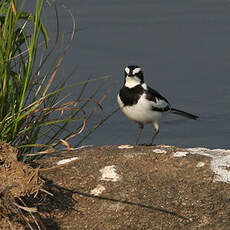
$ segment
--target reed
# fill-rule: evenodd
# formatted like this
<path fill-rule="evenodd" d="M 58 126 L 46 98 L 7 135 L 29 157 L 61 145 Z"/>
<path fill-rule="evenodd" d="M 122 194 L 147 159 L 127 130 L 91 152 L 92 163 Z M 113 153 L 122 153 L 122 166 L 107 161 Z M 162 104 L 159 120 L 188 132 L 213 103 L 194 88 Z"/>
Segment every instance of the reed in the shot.
<path fill-rule="evenodd" d="M 57 46 L 60 35 L 59 28 L 59 20 L 56 5 L 54 8 L 56 13 L 57 29 L 56 41 L 50 45 L 48 32 L 42 20 L 42 11 L 46 0 L 36 0 L 35 13 L 25 12 L 24 7 L 25 1 L 9 0 L 0 2 L 0 141 L 5 142 L 9 142 L 13 145 L 18 147 L 19 151 L 18 159 L 34 159 L 27 157 L 31 155 L 36 156 L 33 152 L 46 153 L 54 152 L 59 145 L 63 145 L 67 148 L 71 148 L 67 141 L 74 137 L 78 137 L 78 143 L 81 143 L 89 134 L 84 136 L 80 136 L 84 129 L 88 120 L 97 107 L 103 112 L 101 104 L 106 97 L 105 95 L 98 101 L 94 100 L 95 92 L 88 98 L 83 98 L 86 85 L 98 79 L 93 79 L 84 81 L 68 86 L 65 80 L 57 82 L 56 75 L 62 63 L 65 54 L 69 48 L 74 37 L 76 29 L 75 21 L 70 11 L 67 9 L 73 24 L 72 31 L 67 45 L 63 47 L 59 55 L 55 57 L 54 65 L 46 69 L 45 65 L 52 55 Z M 79 91 L 79 96 L 74 100 L 63 97 L 65 91 L 72 87 L 76 87 Z M 88 115 L 85 110 L 93 100 L 94 106 L 89 115 Z M 68 130 L 69 124 L 74 122 L 76 129 Z M 100 126 L 105 118 L 103 118 L 96 127 Z M 105 76 L 99 79 L 106 80 L 109 77 Z M 90 129 L 90 134 L 95 130 L 95 128 Z M 38 56 L 43 57 L 40 61 Z"/>

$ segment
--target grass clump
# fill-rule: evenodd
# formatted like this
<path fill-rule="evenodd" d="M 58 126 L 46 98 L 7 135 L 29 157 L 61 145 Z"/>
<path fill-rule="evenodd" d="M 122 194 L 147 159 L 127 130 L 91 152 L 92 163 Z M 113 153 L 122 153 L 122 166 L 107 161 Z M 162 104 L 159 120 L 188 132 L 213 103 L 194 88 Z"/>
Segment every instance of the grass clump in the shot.
<path fill-rule="evenodd" d="M 23 11 L 26 1 L 9 0 L 0 2 L 0 103 L 0 141 L 11 143 L 19 149 L 18 159 L 23 159 L 26 153 L 35 151 L 42 151 L 45 153 L 54 151 L 57 146 L 61 144 L 69 148 L 68 140 L 73 137 L 80 134 L 84 129 L 87 121 L 95 110 L 95 107 L 88 116 L 84 109 L 92 102 L 103 112 L 101 105 L 106 96 L 105 94 L 98 102 L 94 99 L 96 92 L 82 102 L 81 101 L 82 96 L 87 84 L 93 80 L 87 80 L 70 86 L 73 87 L 78 87 L 82 85 L 77 99 L 69 101 L 63 97 L 63 92 L 71 87 L 64 81 L 55 83 L 55 87 L 53 86 L 57 72 L 61 65 L 65 54 L 68 49 L 76 31 L 76 27 L 74 19 L 70 11 L 67 10 L 72 20 L 73 29 L 68 43 L 56 57 L 54 65 L 46 70 L 44 66 L 51 56 L 52 52 L 57 48 L 58 40 L 60 36 L 59 31 L 59 22 L 56 5 L 54 8 L 56 13 L 57 29 L 56 41 L 51 43 L 54 45 L 50 48 L 48 32 L 42 20 L 42 12 L 46 0 L 37 0 L 34 13 L 27 12 Z M 74 130 L 69 131 L 67 128 L 71 122 L 76 122 Z M 78 140 L 79 144 L 90 134 L 87 134 Z M 88 132 L 91 134 L 101 122 Z M 38 54 L 44 58 L 38 61 Z"/>

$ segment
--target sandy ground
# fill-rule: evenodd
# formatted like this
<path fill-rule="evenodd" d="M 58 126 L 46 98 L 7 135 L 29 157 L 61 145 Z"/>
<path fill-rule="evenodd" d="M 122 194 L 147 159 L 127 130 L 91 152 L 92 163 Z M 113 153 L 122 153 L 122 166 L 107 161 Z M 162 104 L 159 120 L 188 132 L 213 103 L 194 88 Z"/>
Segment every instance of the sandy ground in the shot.
<path fill-rule="evenodd" d="M 170 146 L 137 146 L 129 149 L 116 146 L 105 146 L 88 148 L 66 153 L 58 157 L 52 157 L 38 161 L 41 166 L 41 175 L 67 194 L 59 197 L 63 205 L 68 201 L 68 196 L 72 197 L 74 201 L 69 203 L 72 208 L 68 209 L 58 207 L 49 213 L 49 217 L 45 221 L 47 229 L 87 229 L 91 230 L 132 229 L 225 229 L 230 229 L 230 185 L 215 171 L 218 167 L 213 164 L 216 159 L 204 149 L 200 149 L 206 156 L 199 155 L 193 150 L 183 149 Z M 225 171 L 225 179 L 229 168 L 222 166 L 218 168 Z"/>

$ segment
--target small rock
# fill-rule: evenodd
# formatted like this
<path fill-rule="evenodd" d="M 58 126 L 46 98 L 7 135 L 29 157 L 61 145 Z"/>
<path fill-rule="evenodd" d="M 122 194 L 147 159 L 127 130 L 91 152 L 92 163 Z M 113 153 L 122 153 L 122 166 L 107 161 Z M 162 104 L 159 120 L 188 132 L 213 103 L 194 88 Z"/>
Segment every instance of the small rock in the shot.
<path fill-rule="evenodd" d="M 164 154 L 168 152 L 166 150 L 158 149 L 154 149 L 153 152 L 156 153 L 163 153 Z"/>
<path fill-rule="evenodd" d="M 95 195 L 93 196 L 98 196 L 99 195 L 104 191 L 106 190 L 105 187 L 99 184 L 100 185 L 98 185 L 92 190 L 91 190 L 90 194 Z"/>
<path fill-rule="evenodd" d="M 206 164 L 203 162 L 198 162 L 196 166 L 197 167 L 202 167 Z"/>
<path fill-rule="evenodd" d="M 65 164 L 75 160 L 79 158 L 77 157 L 74 157 L 70 158 L 61 160 L 56 163 L 58 165 Z"/>
<path fill-rule="evenodd" d="M 116 170 L 115 165 L 111 165 L 113 166 L 107 166 L 101 169 L 100 171 L 102 174 L 101 180 L 108 181 L 112 181 L 114 182 L 119 181 L 121 180 L 121 176 L 118 174 L 117 174 Z"/>
<path fill-rule="evenodd" d="M 120 149 L 129 149 L 134 148 L 134 146 L 128 145 L 121 145 L 117 147 Z"/>
<path fill-rule="evenodd" d="M 172 155 L 175 157 L 184 157 L 189 153 L 187 152 L 178 152 L 180 151 L 176 152 Z"/>

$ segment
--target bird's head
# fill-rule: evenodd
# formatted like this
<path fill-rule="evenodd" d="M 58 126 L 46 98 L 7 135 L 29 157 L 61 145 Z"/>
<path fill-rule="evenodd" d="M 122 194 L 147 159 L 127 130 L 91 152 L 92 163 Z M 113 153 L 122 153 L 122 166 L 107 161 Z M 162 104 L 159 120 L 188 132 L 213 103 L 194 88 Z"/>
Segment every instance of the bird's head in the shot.
<path fill-rule="evenodd" d="M 135 65 L 133 65 L 125 67 L 125 82 L 124 82 L 126 87 L 131 88 L 132 88 L 145 82 L 144 81 L 143 73 L 140 67 Z"/>

